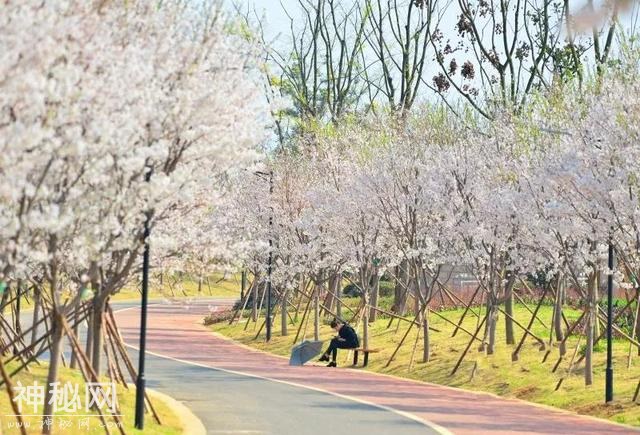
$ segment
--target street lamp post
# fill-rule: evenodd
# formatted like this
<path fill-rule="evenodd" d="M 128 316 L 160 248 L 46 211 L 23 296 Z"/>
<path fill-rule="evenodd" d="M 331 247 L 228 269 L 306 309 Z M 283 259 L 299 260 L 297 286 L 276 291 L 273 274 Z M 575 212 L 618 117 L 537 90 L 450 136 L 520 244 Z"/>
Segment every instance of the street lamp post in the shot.
<path fill-rule="evenodd" d="M 611 239 L 609 240 L 608 255 L 608 264 L 607 293 L 607 329 L 606 333 L 607 337 L 607 355 L 605 387 L 605 402 L 609 403 L 613 401 L 613 377 L 612 354 L 612 316 L 613 312 L 612 308 L 613 292 L 613 279 L 614 257 L 613 243 Z"/>
<path fill-rule="evenodd" d="M 135 428 L 140 430 L 144 429 L 144 411 L 145 389 L 145 360 L 146 340 L 147 318 L 148 289 L 149 277 L 149 265 L 150 249 L 149 245 L 150 227 L 151 212 L 147 210 L 144 226 L 144 230 L 143 234 L 144 240 L 143 263 L 142 274 L 142 295 L 141 310 L 140 339 L 138 367 L 138 373 L 136 381 L 135 423 Z M 150 182 L 151 172 L 150 167 L 144 177 L 146 182 Z"/>

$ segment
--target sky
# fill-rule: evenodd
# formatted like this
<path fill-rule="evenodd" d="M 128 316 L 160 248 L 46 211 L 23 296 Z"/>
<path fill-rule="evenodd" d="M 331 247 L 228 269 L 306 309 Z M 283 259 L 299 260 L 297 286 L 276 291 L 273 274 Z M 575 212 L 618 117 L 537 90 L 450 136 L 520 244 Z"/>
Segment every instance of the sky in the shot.
<path fill-rule="evenodd" d="M 279 41 L 288 38 L 290 23 L 285 10 L 292 15 L 293 18 L 299 18 L 299 5 L 298 0 L 233 0 L 234 3 L 242 6 L 245 11 L 248 7 L 251 11 L 255 10 L 259 17 L 264 18 L 263 23 L 265 26 L 265 35 L 268 40 L 278 39 Z"/>
<path fill-rule="evenodd" d="M 286 38 L 289 31 L 290 22 L 285 9 L 294 19 L 300 17 L 299 12 L 299 0 L 228 0 L 227 4 L 234 3 L 240 5 L 244 8 L 249 8 L 256 11 L 260 17 L 264 17 L 265 29 L 266 36 L 271 39 L 276 38 L 280 34 L 282 39 Z M 578 10 L 586 4 L 586 0 L 569 0 L 573 10 Z M 633 14 L 628 13 L 621 16 L 621 21 L 625 27 L 630 26 Z M 596 0 L 594 3 L 597 8 L 605 3 L 605 0 Z"/>
<path fill-rule="evenodd" d="M 232 3 L 246 11 L 250 11 L 253 21 L 258 16 L 263 25 L 265 40 L 279 51 L 287 52 L 291 43 L 290 19 L 288 15 L 299 23 L 294 23 L 294 29 L 303 27 L 300 21 L 303 17 L 300 7 L 299 0 L 225 0 L 228 7 Z M 451 8 L 452 13 L 445 15 L 439 27 L 444 33 L 445 39 L 458 40 L 455 28 L 457 20 L 456 15 L 456 8 Z M 640 0 L 637 0 L 635 13 L 626 13 L 621 18 L 621 23 L 623 27 L 629 28 L 633 18 L 637 18 L 638 8 Z M 439 67 L 433 65 L 429 62 L 423 75 L 427 80 L 440 71 Z M 570 6 L 573 11 L 578 11 L 586 4 L 588 0 L 570 0 Z M 596 9 L 600 8 L 606 0 L 594 0 Z M 341 3 L 348 3 L 350 0 L 337 0 Z M 398 3 L 406 2 L 410 0 L 402 0 Z"/>

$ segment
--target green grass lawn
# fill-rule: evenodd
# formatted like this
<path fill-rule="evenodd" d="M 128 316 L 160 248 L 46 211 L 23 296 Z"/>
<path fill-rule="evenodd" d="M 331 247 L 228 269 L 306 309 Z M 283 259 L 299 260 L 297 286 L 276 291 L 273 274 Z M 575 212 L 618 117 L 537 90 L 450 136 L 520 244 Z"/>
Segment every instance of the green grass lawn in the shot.
<path fill-rule="evenodd" d="M 209 276 L 207 281 L 204 279 L 199 292 L 197 279 L 186 277 L 181 279 L 171 276 L 166 277 L 161 281 L 155 276 L 151 278 L 149 296 L 151 299 L 174 298 L 212 297 L 231 298 L 239 298 L 240 294 L 240 274 L 228 274 L 216 273 Z M 133 300 L 140 299 L 141 294 L 138 285 L 134 284 L 130 284 L 124 288 L 118 293 L 111 297 L 111 301 Z"/>
<path fill-rule="evenodd" d="M 151 399 L 154 406 L 163 424 L 159 426 L 150 414 L 145 414 L 145 430 L 141 431 L 134 428 L 135 389 L 132 385 L 128 390 L 118 384 L 117 391 L 121 417 L 126 433 L 131 434 L 151 433 L 165 435 L 179 434 L 183 433 L 179 417 L 172 411 L 168 405 L 156 398 Z M 82 407 L 76 413 L 68 413 L 58 412 L 53 419 L 53 434 L 76 434 L 80 433 L 101 434 L 105 432 L 97 413 L 93 411 L 86 412 L 84 408 L 85 392 L 85 384 L 79 371 L 61 367 L 59 378 L 62 386 L 69 381 L 73 386 L 78 385 L 78 391 Z M 8 416 L 14 414 L 5 386 L 2 386 L 2 393 L 0 393 L 0 433 L 9 434 L 17 434 L 21 432 L 15 427 L 8 427 L 16 422 L 15 417 Z M 34 364 L 30 365 L 31 373 L 28 373 L 24 370 L 12 378 L 14 388 L 19 380 L 25 387 L 36 383 L 41 386 L 46 384 L 48 366 L 45 362 L 40 365 Z M 35 413 L 32 406 L 27 407 L 27 403 L 23 402 L 22 414 L 34 414 L 38 416 L 24 417 L 24 421 L 29 424 L 28 434 L 38 434 L 42 431 L 41 421 L 42 406 L 38 406 Z M 87 418 L 89 428 L 84 427 L 79 430 L 79 423 L 86 417 L 78 417 L 79 414 L 92 414 L 96 416 Z M 16 367 L 16 363 L 12 363 L 6 366 L 9 372 Z M 112 433 L 118 433 L 117 427 L 111 425 L 110 429 Z M 112 418 L 107 417 L 105 421 L 115 424 Z M 105 378 L 102 382 L 109 382 Z"/>
<path fill-rule="evenodd" d="M 156 275 L 150 279 L 149 299 L 164 299 L 209 297 L 230 298 L 240 298 L 240 286 L 241 274 L 230 274 L 214 273 L 208 277 L 208 281 L 205 280 L 198 291 L 198 281 L 187 276 L 180 279 L 172 276 L 165 277 L 162 284 Z M 134 282 L 124 287 L 122 290 L 111 297 L 111 301 L 118 301 L 139 300 L 141 296 L 139 285 Z M 33 308 L 33 299 L 29 297 L 21 297 L 21 309 L 26 311 Z M 67 297 L 73 297 L 69 293 Z"/>
<path fill-rule="evenodd" d="M 541 363 L 545 352 L 540 350 L 536 341 L 528 337 L 517 362 L 512 362 L 511 355 L 516 345 L 506 345 L 504 319 L 501 313 L 498 324 L 496 352 L 491 356 L 479 351 L 477 343 L 473 345 L 457 373 L 449 375 L 471 337 L 461 331 L 451 338 L 454 327 L 431 312 L 430 325 L 441 332 L 431 332 L 431 361 L 422 363 L 422 337 L 418 342 L 411 369 L 412 351 L 417 335 L 414 327 L 396 357 L 387 368 L 387 362 L 407 329 L 408 323 L 402 322 L 398 329 L 396 320 L 388 329 L 389 319 L 381 319 L 370 325 L 370 347 L 383 349 L 380 353 L 373 355 L 367 369 L 376 372 L 472 390 L 483 391 L 552 406 L 632 425 L 640 426 L 640 406 L 632 402 L 633 393 L 640 378 L 640 359 L 634 347 L 631 369 L 627 368 L 628 343 L 614 339 L 614 404 L 604 405 L 605 342 L 600 343 L 594 359 L 594 384 L 588 387 L 584 385 L 584 364 L 576 365 L 568 375 L 569 362 L 577 343 L 577 338 L 568 339 L 567 354 L 555 374 L 551 371 L 558 358 L 558 349 L 554 345 L 546 362 Z M 245 344 L 280 355 L 289 355 L 297 325 L 289 325 L 289 336 L 282 338 L 280 330 L 280 316 L 277 315 L 273 330 L 273 339 L 268 345 L 264 341 L 264 332 L 258 340 L 253 340 L 257 330 L 252 323 L 244 332 L 245 322 L 231 326 L 226 321 L 212 325 L 212 329 Z M 526 326 L 532 315 L 521 304 L 515 307 L 515 319 Z M 536 321 L 531 330 L 548 343 L 549 329 Z M 550 325 L 552 306 L 542 306 L 539 316 L 545 325 Z M 461 317 L 462 309 L 441 312 L 444 317 L 455 322 Z M 469 314 L 462 325 L 474 333 L 478 319 Z M 328 340 L 335 334 L 325 322 L 321 329 L 321 339 Z M 569 309 L 564 312 L 570 322 L 580 316 L 578 311 Z M 345 366 L 351 364 L 347 352 L 342 352 L 338 362 Z M 515 325 L 516 343 L 520 340 L 523 331 Z M 308 326 L 306 337 L 313 337 L 313 321 Z M 554 391 L 560 377 L 567 377 L 558 391 Z"/>

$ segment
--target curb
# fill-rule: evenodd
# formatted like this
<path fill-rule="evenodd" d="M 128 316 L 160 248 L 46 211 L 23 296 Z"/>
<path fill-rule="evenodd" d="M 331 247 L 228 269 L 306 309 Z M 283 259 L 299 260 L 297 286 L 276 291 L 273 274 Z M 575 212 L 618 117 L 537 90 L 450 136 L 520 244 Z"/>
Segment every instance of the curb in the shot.
<path fill-rule="evenodd" d="M 206 429 L 202 422 L 187 406 L 170 396 L 153 389 L 145 388 L 151 397 L 155 398 L 165 403 L 171 410 L 175 412 L 182 426 L 182 433 L 190 435 L 206 435 Z"/>

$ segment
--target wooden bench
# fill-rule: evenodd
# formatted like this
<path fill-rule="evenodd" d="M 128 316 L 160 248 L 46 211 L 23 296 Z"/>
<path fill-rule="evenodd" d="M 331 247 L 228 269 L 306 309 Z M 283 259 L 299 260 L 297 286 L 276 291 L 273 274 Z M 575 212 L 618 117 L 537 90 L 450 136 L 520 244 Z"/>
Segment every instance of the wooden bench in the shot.
<path fill-rule="evenodd" d="M 353 349 L 354 354 L 353 361 L 353 366 L 357 366 L 358 362 L 358 357 L 360 352 L 364 353 L 364 356 L 363 367 L 366 367 L 368 365 L 369 353 L 377 353 L 381 351 L 381 349 L 367 349 L 360 347 L 361 348 L 357 348 Z"/>

